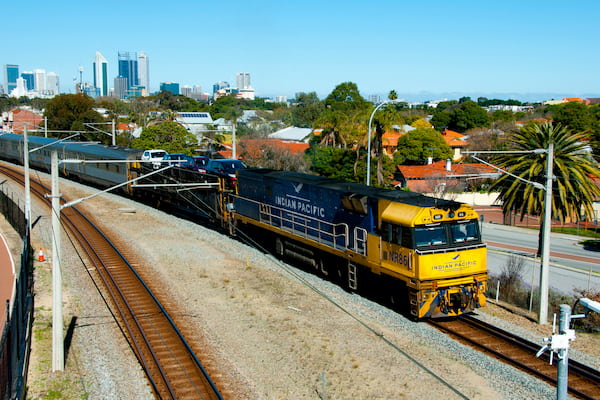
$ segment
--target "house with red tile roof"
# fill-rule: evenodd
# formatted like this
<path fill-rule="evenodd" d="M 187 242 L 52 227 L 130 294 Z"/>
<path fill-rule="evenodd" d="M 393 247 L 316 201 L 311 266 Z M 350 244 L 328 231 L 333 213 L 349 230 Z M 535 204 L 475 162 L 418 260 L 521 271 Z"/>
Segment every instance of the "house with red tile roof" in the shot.
<path fill-rule="evenodd" d="M 450 146 L 453 151 L 452 161 L 457 161 L 463 158 L 462 151 L 464 148 L 468 146 L 467 136 L 451 130 L 446 129 L 441 133 L 446 143 Z M 399 138 L 408 133 L 394 131 L 392 132 L 385 132 L 382 136 L 382 145 L 384 153 L 389 156 L 393 155 L 397 148 Z"/>
<path fill-rule="evenodd" d="M 466 135 L 447 129 L 442 132 L 442 135 L 447 144 L 450 146 L 453 151 L 452 161 L 458 161 L 463 158 L 462 151 L 464 148 L 468 146 L 467 137 Z"/>
<path fill-rule="evenodd" d="M 493 168 L 484 164 L 453 164 L 450 160 L 434 162 L 426 165 L 398 165 L 392 184 L 402 188 L 407 188 L 414 192 L 425 193 L 430 193 L 439 192 L 451 189 L 454 191 L 463 191 L 472 181 L 479 180 L 494 179 L 498 177 L 497 171 Z"/>
<path fill-rule="evenodd" d="M 9 112 L 2 113 L 2 130 L 6 132 L 19 133 L 23 133 L 25 125 L 26 123 L 28 131 L 38 129 L 43 120 L 43 115 L 28 108 L 23 107 L 14 109 Z"/>
<path fill-rule="evenodd" d="M 398 139 L 406 133 L 394 131 L 392 132 L 385 132 L 382 136 L 382 145 L 384 154 L 390 156 L 396 151 L 398 144 Z"/>

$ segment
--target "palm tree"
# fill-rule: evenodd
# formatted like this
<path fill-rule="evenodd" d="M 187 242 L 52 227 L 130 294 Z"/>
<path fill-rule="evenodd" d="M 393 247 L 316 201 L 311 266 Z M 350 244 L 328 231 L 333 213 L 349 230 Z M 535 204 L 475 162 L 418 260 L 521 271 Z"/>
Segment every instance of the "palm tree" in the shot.
<path fill-rule="evenodd" d="M 513 134 L 509 140 L 514 150 L 524 152 L 519 154 L 503 154 L 495 159 L 493 163 L 513 174 L 504 174 L 491 186 L 490 191 L 499 191 L 503 204 L 503 212 L 507 215 L 512 211 L 521 214 L 521 220 L 527 214 L 542 215 L 545 194 L 543 190 L 527 182 L 538 182 L 542 187 L 545 186 L 547 153 L 532 153 L 537 149 L 547 149 L 550 143 L 554 143 L 553 173 L 554 177 L 552 195 L 552 217 L 563 222 L 568 218 L 579 220 L 582 210 L 588 215 L 593 215 L 593 202 L 600 197 L 600 188 L 594 184 L 593 178 L 600 178 L 600 169 L 587 150 L 588 145 L 584 141 L 586 137 L 583 133 L 572 134 L 567 128 L 559 124 L 545 123 L 543 124 L 530 124 Z M 542 244 L 540 239 L 538 251 L 539 255 Z M 515 179 L 514 175 L 523 179 Z"/>

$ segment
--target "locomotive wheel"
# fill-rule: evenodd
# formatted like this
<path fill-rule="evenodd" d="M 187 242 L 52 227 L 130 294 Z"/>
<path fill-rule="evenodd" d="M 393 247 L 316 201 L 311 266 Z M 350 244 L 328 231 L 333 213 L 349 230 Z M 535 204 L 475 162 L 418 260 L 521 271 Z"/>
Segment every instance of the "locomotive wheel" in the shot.
<path fill-rule="evenodd" d="M 276 253 L 278 256 L 283 257 L 284 253 L 284 247 L 283 243 L 280 238 L 276 238 L 275 243 L 275 249 Z"/>

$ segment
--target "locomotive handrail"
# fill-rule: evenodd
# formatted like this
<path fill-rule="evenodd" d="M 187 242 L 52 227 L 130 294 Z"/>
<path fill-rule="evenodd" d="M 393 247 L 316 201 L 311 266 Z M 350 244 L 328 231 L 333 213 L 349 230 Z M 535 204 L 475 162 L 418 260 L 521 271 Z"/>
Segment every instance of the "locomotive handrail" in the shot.
<path fill-rule="evenodd" d="M 416 254 L 421 255 L 430 254 L 434 254 L 452 252 L 462 250 L 468 250 L 475 249 L 483 247 L 487 247 L 485 243 L 479 243 L 474 245 L 462 246 L 456 246 L 440 248 L 429 250 L 415 249 Z"/>
<path fill-rule="evenodd" d="M 259 221 L 284 230 L 288 230 L 303 237 L 303 238 L 313 240 L 321 244 L 325 244 L 337 249 L 349 250 L 350 237 L 348 224 L 344 223 L 335 224 L 286 209 L 261 202 L 237 195 L 236 198 L 247 202 L 257 204 L 259 211 Z M 342 239 L 343 243 L 338 244 L 338 238 Z"/>

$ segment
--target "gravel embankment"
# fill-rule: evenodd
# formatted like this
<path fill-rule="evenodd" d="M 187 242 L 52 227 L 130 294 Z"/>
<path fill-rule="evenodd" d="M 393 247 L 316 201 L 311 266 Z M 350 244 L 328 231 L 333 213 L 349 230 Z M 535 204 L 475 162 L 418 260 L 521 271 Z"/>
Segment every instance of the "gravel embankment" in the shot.
<path fill-rule="evenodd" d="M 284 265 L 219 233 L 113 195 L 105 195 L 87 201 L 80 206 L 111 233 L 129 243 L 127 250 L 150 285 L 164 300 L 167 308 L 196 345 L 201 342 L 211 347 L 208 365 L 209 371 L 219 371 L 217 378 L 227 399 L 422 399 L 455 398 L 484 399 L 546 399 L 555 396 L 555 390 L 546 384 L 462 345 L 424 323 L 414 323 L 396 313 L 311 275 Z M 84 268 L 67 240 L 63 238 L 65 290 L 65 326 L 74 321 L 65 374 L 50 374 L 48 341 L 42 340 L 50 318 L 49 285 L 49 263 L 36 263 L 38 323 L 30 376 L 30 398 L 37 398 L 51 390 L 60 390 L 70 398 L 110 399 L 121 398 L 151 399 L 150 391 L 136 361 Z M 550 334 L 550 328 L 540 326 L 491 306 L 480 313 L 483 318 L 505 324 L 510 328 L 526 331 L 537 341 Z M 50 249 L 50 219 L 44 217 L 36 230 L 35 246 Z M 81 198 L 89 189 L 61 181 L 63 196 Z M 597 340 L 591 347 L 599 348 Z"/>

